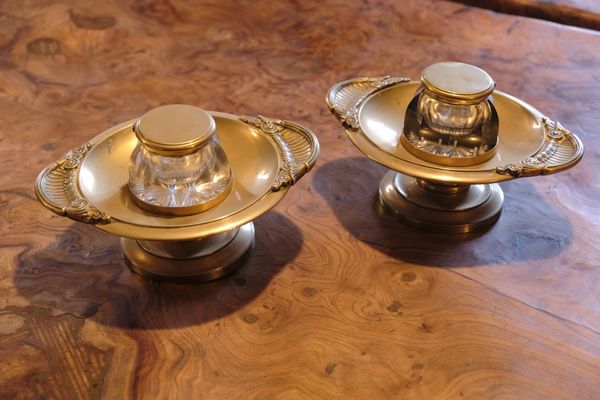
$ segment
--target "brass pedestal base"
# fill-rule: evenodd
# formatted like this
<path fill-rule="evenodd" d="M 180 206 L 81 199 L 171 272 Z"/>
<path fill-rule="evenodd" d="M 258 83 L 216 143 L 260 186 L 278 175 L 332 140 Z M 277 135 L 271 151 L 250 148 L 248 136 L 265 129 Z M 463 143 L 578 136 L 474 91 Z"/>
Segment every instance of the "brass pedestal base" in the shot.
<path fill-rule="evenodd" d="M 147 278 L 183 282 L 204 282 L 216 279 L 229 273 L 244 263 L 254 244 L 254 227 L 252 221 L 235 230 L 191 241 L 141 241 L 125 238 L 121 238 L 121 245 L 128 267 L 134 272 Z"/>
<path fill-rule="evenodd" d="M 414 226 L 434 231 L 452 233 L 467 233 L 490 225 L 497 221 L 500 215 L 504 198 L 503 192 L 498 184 L 457 185 L 440 183 L 417 179 L 390 170 L 382 179 L 379 189 L 379 198 L 382 205 L 396 216 Z"/>

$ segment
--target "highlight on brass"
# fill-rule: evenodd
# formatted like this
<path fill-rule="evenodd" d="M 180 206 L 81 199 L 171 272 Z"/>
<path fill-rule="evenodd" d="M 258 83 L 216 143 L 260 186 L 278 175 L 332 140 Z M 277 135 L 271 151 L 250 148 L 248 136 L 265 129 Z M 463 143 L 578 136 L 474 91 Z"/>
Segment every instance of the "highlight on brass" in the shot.
<path fill-rule="evenodd" d="M 319 152 L 317 137 L 308 129 L 295 122 L 206 111 L 187 105 L 166 105 L 152 110 L 141 116 L 108 129 L 47 167 L 39 174 L 35 186 L 36 195 L 42 204 L 55 213 L 96 227 L 121 237 L 121 245 L 127 265 L 135 272 L 148 278 L 187 281 L 207 281 L 224 275 L 243 263 L 253 246 L 255 233 L 252 221 L 271 209 L 287 194 L 288 190 L 314 166 Z"/>
<path fill-rule="evenodd" d="M 578 137 L 525 102 L 496 89 L 496 84 L 489 74 L 475 66 L 457 62 L 441 62 L 425 68 L 419 81 L 399 76 L 371 77 L 356 78 L 335 84 L 328 92 L 326 99 L 331 111 L 343 125 L 351 142 L 368 157 L 390 169 L 380 182 L 379 199 L 382 208 L 410 224 L 427 229 L 444 232 L 469 232 L 491 225 L 500 217 L 504 195 L 498 183 L 511 179 L 556 173 L 573 167 L 583 157 L 583 146 Z"/>

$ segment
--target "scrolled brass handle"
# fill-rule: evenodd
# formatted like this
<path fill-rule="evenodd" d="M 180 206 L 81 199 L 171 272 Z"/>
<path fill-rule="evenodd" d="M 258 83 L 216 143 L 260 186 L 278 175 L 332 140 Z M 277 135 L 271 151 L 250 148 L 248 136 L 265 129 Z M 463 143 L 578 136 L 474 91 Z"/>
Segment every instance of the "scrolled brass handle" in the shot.
<path fill-rule="evenodd" d="M 278 174 L 271 187 L 271 191 L 277 191 L 295 184 L 300 178 L 313 168 L 319 153 L 319 143 L 314 133 L 308 129 L 297 124 L 289 121 L 271 119 L 261 116 L 255 117 L 245 116 L 241 116 L 240 121 L 244 122 L 256 128 L 264 134 L 268 135 L 275 143 L 279 151 L 281 162 Z"/>
<path fill-rule="evenodd" d="M 331 111 L 342 123 L 347 128 L 354 130 L 360 129 L 360 124 L 358 120 L 358 110 L 363 101 L 370 95 L 377 91 L 397 84 L 409 82 L 410 78 L 404 77 L 387 76 L 383 77 L 370 77 L 353 79 L 341 82 L 333 86 L 327 93 L 326 100 Z"/>
<path fill-rule="evenodd" d="M 579 162 L 583 155 L 583 145 L 581 141 L 577 136 L 566 129 L 559 122 L 555 122 L 546 117 L 542 117 L 542 123 L 546 133 L 543 146 L 538 152 L 524 160 L 514 163 L 502 165 L 496 168 L 496 173 L 504 175 L 510 175 L 516 178 L 543 175 L 547 175 L 559 172 L 570 168 Z"/>
<path fill-rule="evenodd" d="M 76 221 L 92 224 L 107 224 L 113 221 L 111 217 L 99 210 L 93 205 L 89 203 L 81 193 L 78 186 L 79 169 L 84 158 L 93 144 L 89 143 L 68 152 L 64 157 L 47 167 L 38 175 L 35 185 L 35 192 L 38 199 L 45 207 L 59 215 L 67 217 Z"/>

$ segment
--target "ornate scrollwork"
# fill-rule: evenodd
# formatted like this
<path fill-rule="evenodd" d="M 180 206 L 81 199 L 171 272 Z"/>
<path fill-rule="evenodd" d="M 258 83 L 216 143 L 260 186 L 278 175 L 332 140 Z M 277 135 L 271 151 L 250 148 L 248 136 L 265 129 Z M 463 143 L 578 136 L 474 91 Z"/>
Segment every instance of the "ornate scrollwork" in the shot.
<path fill-rule="evenodd" d="M 348 128 L 354 130 L 360 130 L 360 124 L 358 118 L 358 111 L 360 106 L 366 97 L 379 90 L 400 83 L 410 82 L 409 78 L 404 77 L 384 76 L 386 77 L 358 79 L 343 83 L 336 88 L 332 90 L 328 96 L 328 100 L 331 112 Z"/>
<path fill-rule="evenodd" d="M 45 169 L 40 175 L 36 183 L 36 193 L 41 202 L 52 211 L 62 216 L 78 221 L 90 224 L 107 224 L 112 222 L 112 218 L 96 208 L 85 199 L 78 188 L 77 182 L 81 163 L 92 146 L 92 143 L 88 143 L 77 148 L 67 153 L 64 157 Z"/>
<path fill-rule="evenodd" d="M 514 177 L 524 177 L 542 175 L 552 172 L 548 169 L 554 166 L 565 164 L 579 156 L 580 158 L 581 150 L 576 142 L 571 140 L 572 136 L 571 132 L 564 128 L 559 122 L 555 122 L 546 117 L 542 117 L 542 122 L 545 132 L 545 142 L 542 148 L 534 155 L 522 161 L 514 163 L 502 165 L 496 168 L 496 172 L 500 174 L 508 174 Z"/>
<path fill-rule="evenodd" d="M 262 116 L 255 117 L 247 116 L 241 116 L 239 120 L 257 128 L 262 132 L 268 135 L 275 143 L 279 151 L 281 159 L 280 168 L 276 177 L 271 187 L 271 191 L 277 191 L 281 189 L 292 185 L 314 166 L 319 149 L 318 143 L 312 133 L 298 125 L 287 121 L 277 120 L 270 119 Z"/>
<path fill-rule="evenodd" d="M 355 130 L 360 129 L 360 125 L 358 119 L 358 109 L 356 106 L 352 106 L 352 107 L 345 111 L 341 111 L 335 107 L 331 110 L 335 113 L 337 113 L 338 117 L 345 127 Z"/>
<path fill-rule="evenodd" d="M 112 222 L 112 218 L 96 208 L 96 207 L 89 203 L 84 198 L 74 200 L 68 207 L 63 208 L 63 216 L 66 216 L 74 220 L 90 224 L 107 224 Z"/>

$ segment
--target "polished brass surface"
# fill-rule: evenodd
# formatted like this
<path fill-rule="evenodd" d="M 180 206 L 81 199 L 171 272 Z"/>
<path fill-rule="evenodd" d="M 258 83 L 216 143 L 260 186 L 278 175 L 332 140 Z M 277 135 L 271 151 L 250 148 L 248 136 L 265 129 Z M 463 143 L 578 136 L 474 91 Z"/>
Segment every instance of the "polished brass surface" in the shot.
<path fill-rule="evenodd" d="M 91 148 L 93 143 L 87 143 L 67 153 L 64 157 L 52 164 L 46 167 L 37 177 L 34 189 L 37 197 L 44 206 L 57 214 L 80 222 L 98 225 L 108 224 L 114 222 L 113 218 L 98 209 L 87 201 L 82 195 L 78 185 L 79 173 L 81 162 Z"/>
<path fill-rule="evenodd" d="M 440 182 L 434 182 L 421 179 L 416 179 L 418 185 L 423 189 L 430 192 L 444 194 L 450 194 L 450 195 L 462 193 L 469 190 L 470 185 L 466 185 L 448 184 Z"/>
<path fill-rule="evenodd" d="M 392 170 L 385 175 L 380 184 L 379 196 L 382 205 L 397 216 L 410 223 L 424 228 L 449 232 L 469 232 L 486 226 L 496 221 L 502 209 L 503 195 L 497 182 L 523 177 L 556 173 L 570 168 L 577 164 L 583 155 L 583 146 L 579 138 L 526 103 L 510 95 L 497 91 L 492 95 L 500 122 L 496 151 L 490 159 L 479 164 L 467 166 L 448 166 L 421 159 L 410 152 L 401 142 L 406 109 L 420 87 L 420 82 L 410 82 L 408 78 L 387 76 L 380 78 L 358 78 L 338 83 L 329 90 L 326 99 L 330 109 L 346 129 L 346 133 L 355 146 L 368 157 Z"/>
<path fill-rule="evenodd" d="M 180 258 L 176 259 L 157 256 L 145 250 L 140 242 L 133 239 L 121 238 L 121 246 L 128 266 L 135 272 L 147 278 L 181 282 L 205 282 L 224 276 L 243 264 L 254 244 L 254 228 L 251 222 L 239 228 L 236 233 L 234 238 L 229 241 L 221 248 L 207 255 L 198 257 Z"/>
<path fill-rule="evenodd" d="M 503 192 L 498 184 L 482 184 L 463 186 L 457 193 L 451 194 L 427 190 L 414 178 L 391 171 L 390 170 L 382 179 L 379 189 L 379 199 L 384 208 L 403 221 L 417 227 L 438 232 L 457 233 L 468 233 L 493 224 L 500 217 L 504 198 Z"/>
<path fill-rule="evenodd" d="M 572 167 L 580 160 L 583 154 L 583 146 L 577 136 L 571 133 L 554 138 L 552 130 L 547 128 L 556 125 L 534 108 L 520 100 L 496 90 L 493 96 L 498 115 L 501 121 L 496 155 L 489 160 L 478 165 L 459 167 L 445 166 L 425 161 L 411 154 L 400 142 L 406 108 L 420 86 L 419 82 L 408 82 L 408 78 L 396 77 L 395 83 L 379 86 L 373 82 L 385 80 L 390 81 L 395 78 L 358 78 L 338 83 L 328 91 L 327 100 L 330 109 L 346 128 L 346 132 L 351 141 L 368 157 L 389 168 L 407 175 L 430 180 L 461 184 L 492 183 L 516 178 L 517 173 L 512 174 L 507 172 L 512 164 L 515 169 L 534 158 L 543 158 L 538 166 L 531 174 L 546 174 L 559 172 Z"/>
<path fill-rule="evenodd" d="M 488 199 L 491 193 L 488 185 L 447 185 L 416 179 L 402 174 L 396 173 L 393 180 L 393 184 L 396 191 L 408 200 L 423 207 L 436 210 L 442 210 L 463 211 L 474 208 L 483 203 Z"/>
<path fill-rule="evenodd" d="M 167 207 L 159 206 L 145 202 L 133 195 L 132 194 L 131 198 L 139 208 L 152 213 L 165 215 L 178 216 L 184 216 L 197 214 L 201 212 L 204 212 L 214 207 L 227 198 L 230 193 L 233 186 L 232 182 L 230 182 L 226 189 L 216 197 L 208 201 L 198 204 L 190 206 L 174 207 Z"/>
<path fill-rule="evenodd" d="M 176 104 L 158 107 L 147 112 L 134 124 L 134 131 L 138 140 L 150 151 L 156 154 L 164 156 L 179 156 L 191 154 L 210 139 L 215 131 L 216 125 L 214 120 L 209 113 L 199 108 L 187 105 Z"/>
<path fill-rule="evenodd" d="M 237 228 L 220 234 L 208 236 L 203 238 L 186 241 L 148 241 L 138 240 L 137 243 L 144 250 L 156 256 L 171 259 L 178 259 L 195 258 L 209 255 L 219 250 L 224 247 L 235 238 L 240 228 Z"/>
<path fill-rule="evenodd" d="M 545 143 L 542 149 L 527 159 L 512 163 L 499 165 L 496 169 L 496 172 L 503 175 L 508 174 L 516 178 L 531 176 L 552 174 L 574 166 L 579 160 L 583 154 L 583 146 L 578 137 L 573 134 L 562 126 L 559 122 L 555 122 L 546 117 L 542 117 L 541 121 L 546 133 Z"/>
<path fill-rule="evenodd" d="M 224 232 L 233 229 L 253 220 L 277 204 L 283 197 L 289 188 L 314 166 L 319 152 L 319 146 L 315 135 L 309 130 L 293 122 L 250 117 L 238 117 L 233 115 L 213 112 L 222 146 L 228 156 L 234 179 L 230 195 L 212 209 L 194 215 L 167 217 L 145 211 L 133 201 L 128 189 L 128 168 L 129 156 L 137 141 L 132 128 L 134 121 L 128 121 L 105 131 L 86 144 L 46 168 L 38 177 L 36 184 L 36 193 L 40 201 L 52 211 L 79 221 L 94 224 L 101 229 L 119 236 L 145 240 L 189 240 Z"/>
<path fill-rule="evenodd" d="M 434 96 L 444 101 L 455 104 L 475 104 L 481 102 L 493 92 L 495 87 L 495 83 L 491 77 L 483 70 L 472 65 L 458 62 L 442 62 L 431 65 L 422 72 L 421 78 L 421 82 L 426 89 Z"/>
<path fill-rule="evenodd" d="M 240 117 L 229 114 L 212 112 L 221 144 L 228 157 L 233 174 L 233 181 L 224 199 L 206 211 L 184 216 L 167 216 L 149 212 L 139 206 L 130 194 L 128 187 L 128 165 L 130 155 L 137 143 L 133 120 L 118 125 L 105 131 L 43 170 L 36 180 L 35 192 L 42 204 L 55 213 L 82 222 L 92 224 L 108 232 L 122 237 L 123 251 L 132 270 L 148 277 L 202 281 L 216 278 L 230 271 L 241 262 L 252 246 L 254 235 L 252 221 L 275 206 L 295 183 L 314 166 L 319 152 L 317 137 L 309 130 L 293 122 L 257 117 Z"/>
<path fill-rule="evenodd" d="M 271 186 L 271 191 L 278 191 L 294 184 L 306 173 L 313 167 L 319 152 L 319 144 L 314 134 L 300 125 L 289 121 L 274 120 L 260 116 L 256 117 L 242 116 L 239 120 L 259 129 L 259 131 L 270 136 L 277 146 L 281 162 L 277 175 Z"/>

